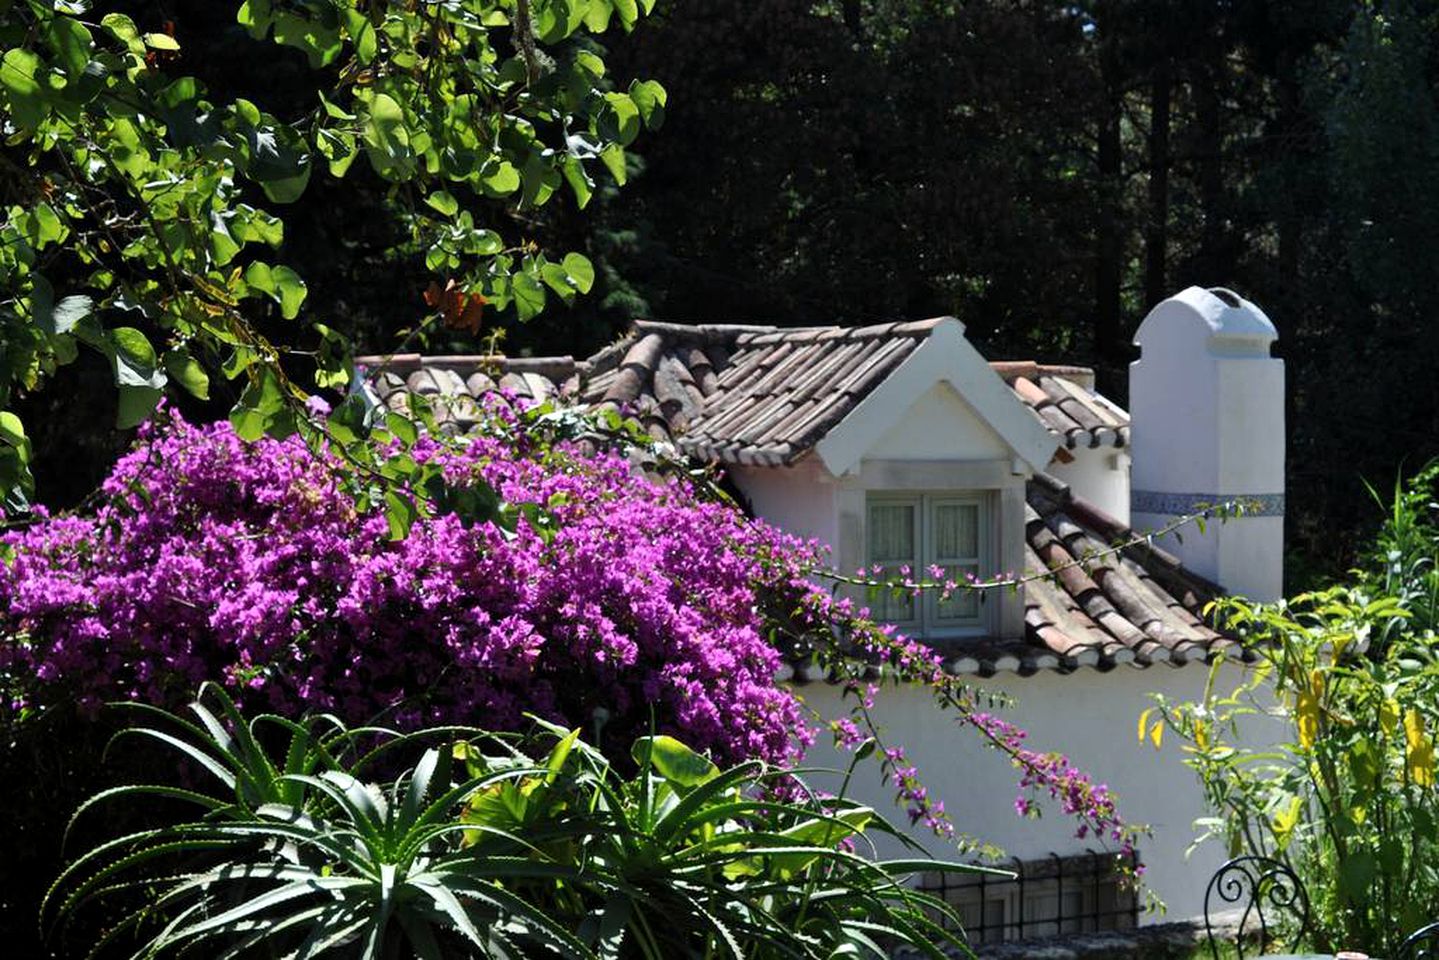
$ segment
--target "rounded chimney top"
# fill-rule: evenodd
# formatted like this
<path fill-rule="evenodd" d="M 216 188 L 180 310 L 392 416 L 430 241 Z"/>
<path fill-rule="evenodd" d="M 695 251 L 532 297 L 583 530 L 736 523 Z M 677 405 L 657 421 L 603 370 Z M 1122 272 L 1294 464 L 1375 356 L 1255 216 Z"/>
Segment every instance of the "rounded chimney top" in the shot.
<path fill-rule="evenodd" d="M 1192 286 L 1154 306 L 1134 335 L 1134 343 L 1142 348 L 1180 333 L 1202 333 L 1214 353 L 1230 355 L 1241 354 L 1269 355 L 1269 346 L 1277 340 L 1277 329 L 1260 308 L 1229 289 L 1218 287 L 1210 289 Z"/>

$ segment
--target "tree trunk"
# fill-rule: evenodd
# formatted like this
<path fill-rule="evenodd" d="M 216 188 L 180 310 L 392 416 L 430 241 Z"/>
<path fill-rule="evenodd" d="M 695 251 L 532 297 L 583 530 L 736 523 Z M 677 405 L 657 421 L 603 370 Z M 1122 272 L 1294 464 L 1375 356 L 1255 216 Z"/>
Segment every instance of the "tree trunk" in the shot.
<path fill-rule="evenodd" d="M 1287 50 L 1279 58 L 1277 66 L 1278 135 L 1277 144 L 1284 193 L 1277 214 L 1277 277 L 1281 294 L 1286 299 L 1295 295 L 1299 287 L 1299 252 L 1301 241 L 1297 171 L 1298 155 L 1303 137 L 1301 126 L 1303 122 L 1300 106 L 1300 85 L 1296 75 L 1295 57 Z"/>
<path fill-rule="evenodd" d="M 1166 270 L 1167 266 L 1171 104 L 1172 80 L 1168 63 L 1162 60 L 1155 66 L 1150 89 L 1150 125 L 1148 137 L 1148 219 L 1145 241 L 1145 309 L 1161 301 L 1168 294 Z"/>
<path fill-rule="evenodd" d="M 1096 234 L 1096 304 L 1094 338 L 1096 359 L 1101 365 L 1110 366 L 1123 362 L 1121 285 L 1123 253 L 1121 128 L 1122 98 L 1112 73 L 1106 69 L 1106 88 L 1099 125 L 1097 151 L 1099 218 Z"/>
<path fill-rule="evenodd" d="M 1195 74 L 1193 86 L 1195 103 L 1197 177 L 1202 226 L 1196 263 L 1197 282 L 1209 285 L 1228 283 L 1234 266 L 1225 262 L 1225 223 L 1228 212 L 1225 204 L 1222 161 L 1223 157 L 1223 137 L 1220 88 L 1223 68 L 1221 52 Z"/>
<path fill-rule="evenodd" d="M 860 0 L 843 0 L 841 7 L 842 20 L 856 43 L 864 40 Z"/>

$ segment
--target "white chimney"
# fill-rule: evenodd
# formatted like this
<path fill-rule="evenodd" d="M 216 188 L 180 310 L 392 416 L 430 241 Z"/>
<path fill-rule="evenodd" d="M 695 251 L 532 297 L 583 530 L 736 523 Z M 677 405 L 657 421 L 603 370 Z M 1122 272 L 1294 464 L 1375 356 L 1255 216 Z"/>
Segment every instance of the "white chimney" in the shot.
<path fill-rule="evenodd" d="M 1130 365 L 1130 409 L 1132 429 L 1131 521 L 1135 530 L 1156 530 L 1209 505 L 1237 499 L 1245 504 L 1243 517 L 1208 521 L 1203 535 L 1193 523 L 1160 542 L 1190 568 L 1235 594 L 1262 601 L 1274 601 L 1282 595 L 1285 455 L 1284 362 L 1270 356 L 1277 330 L 1260 309 L 1227 289 L 1191 287 L 1153 307 L 1133 338 L 1142 355 Z"/>

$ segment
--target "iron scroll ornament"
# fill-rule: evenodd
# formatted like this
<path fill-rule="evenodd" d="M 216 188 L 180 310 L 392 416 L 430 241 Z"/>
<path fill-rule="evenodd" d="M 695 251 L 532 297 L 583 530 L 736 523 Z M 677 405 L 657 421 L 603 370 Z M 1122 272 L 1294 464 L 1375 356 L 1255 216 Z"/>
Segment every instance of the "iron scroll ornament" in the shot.
<path fill-rule="evenodd" d="M 1206 931 L 1214 960 L 1219 960 L 1219 949 L 1212 925 L 1212 915 L 1215 910 L 1228 911 L 1229 906 L 1243 904 L 1236 947 L 1239 960 L 1243 960 L 1243 935 L 1257 919 L 1259 934 L 1259 949 L 1262 954 L 1271 940 L 1276 915 L 1298 919 L 1298 925 L 1292 938 L 1295 946 L 1309 926 L 1310 910 L 1308 896 L 1299 878 L 1291 868 L 1279 861 L 1265 857 L 1247 855 L 1230 859 L 1217 870 L 1206 888 L 1204 904 Z"/>
<path fill-rule="evenodd" d="M 1408 935 L 1398 949 L 1398 960 L 1439 960 L 1439 921 L 1421 927 Z"/>

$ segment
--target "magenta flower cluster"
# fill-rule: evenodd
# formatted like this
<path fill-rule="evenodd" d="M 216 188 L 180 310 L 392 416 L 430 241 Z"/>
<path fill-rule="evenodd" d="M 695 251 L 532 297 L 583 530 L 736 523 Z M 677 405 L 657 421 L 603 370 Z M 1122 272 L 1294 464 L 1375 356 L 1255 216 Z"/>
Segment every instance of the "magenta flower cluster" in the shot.
<path fill-rule="evenodd" d="M 1038 816 L 1039 809 L 1034 798 L 1036 794 L 1046 794 L 1059 804 L 1064 813 L 1077 819 L 1076 837 L 1082 839 L 1092 835 L 1100 840 L 1116 842 L 1121 856 L 1127 859 L 1134 855 L 1134 831 L 1120 818 L 1115 801 L 1106 784 L 1095 784 L 1091 777 L 1072 764 L 1067 756 L 1056 752 L 1042 753 L 1023 746 L 1027 733 L 1013 724 L 986 712 L 972 712 L 963 719 L 992 740 L 998 748 L 1009 754 L 1021 773 L 1014 809 L 1022 816 Z M 1143 873 L 1143 864 L 1135 866 L 1135 873 Z"/>
<path fill-rule="evenodd" d="M 441 463 L 450 484 L 483 480 L 520 511 L 513 529 L 445 514 L 420 520 L 403 540 L 391 540 L 382 510 L 361 508 L 338 457 L 312 453 L 300 440 L 242 442 L 226 424 L 198 427 L 169 414 L 118 465 L 104 487 L 108 502 L 92 517 L 51 518 L 3 538 L 10 561 L 0 563 L 0 676 L 10 689 L 13 710 L 74 698 L 86 709 L 120 697 L 170 705 L 184 702 L 203 680 L 223 680 L 254 709 L 331 711 L 354 723 L 376 719 L 405 728 L 453 722 L 516 730 L 530 713 L 591 730 L 603 720 L 605 739 L 624 744 L 652 724 L 724 759 L 794 760 L 812 736 L 794 696 L 774 682 L 779 657 L 763 636 L 759 593 L 785 568 L 791 577 L 810 559 L 805 546 L 725 505 L 701 503 L 684 481 L 645 481 L 620 457 L 528 443 L 520 430 L 497 430 L 458 447 L 422 439 L 407 453 L 419 462 Z"/>

